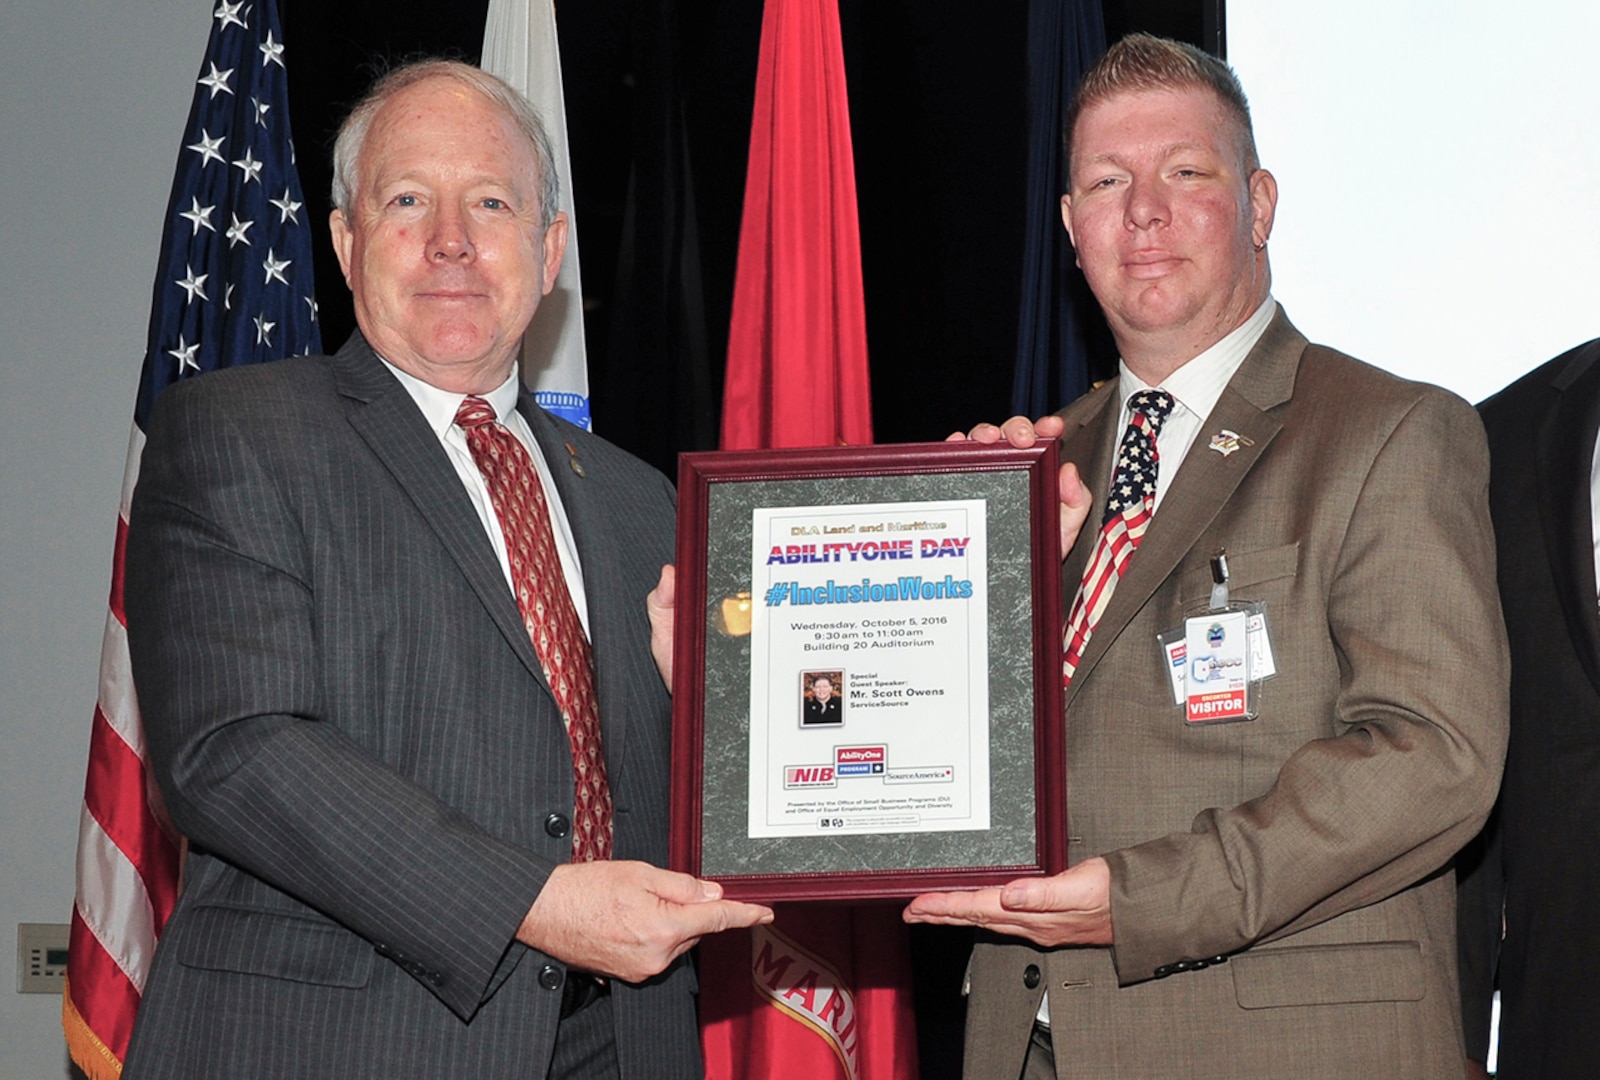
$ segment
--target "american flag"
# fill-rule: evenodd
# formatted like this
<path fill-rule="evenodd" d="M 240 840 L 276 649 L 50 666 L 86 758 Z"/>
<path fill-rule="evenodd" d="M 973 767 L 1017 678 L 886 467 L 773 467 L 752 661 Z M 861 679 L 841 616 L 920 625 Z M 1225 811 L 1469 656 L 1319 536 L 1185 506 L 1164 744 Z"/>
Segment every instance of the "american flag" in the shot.
<path fill-rule="evenodd" d="M 181 848 L 159 808 L 159 797 L 144 763 L 144 743 L 129 665 L 122 603 L 123 555 L 130 496 L 137 478 L 147 417 L 156 398 L 172 382 L 219 368 L 320 351 L 312 273 L 312 243 L 291 143 L 284 48 L 276 0 L 219 0 L 182 143 L 167 212 L 117 526 L 110 599 L 82 813 L 63 1021 L 71 1057 L 92 1080 L 119 1076 L 155 945 L 177 898 Z"/>

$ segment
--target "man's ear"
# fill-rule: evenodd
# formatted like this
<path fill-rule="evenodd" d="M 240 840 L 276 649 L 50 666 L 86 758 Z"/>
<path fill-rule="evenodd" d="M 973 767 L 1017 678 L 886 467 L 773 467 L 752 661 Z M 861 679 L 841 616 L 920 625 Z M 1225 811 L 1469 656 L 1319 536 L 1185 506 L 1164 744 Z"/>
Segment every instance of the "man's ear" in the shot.
<path fill-rule="evenodd" d="M 1069 239 L 1076 253 L 1076 246 L 1071 213 L 1071 194 L 1062 194 L 1061 201 L 1061 212 L 1063 223 L 1069 235 Z M 1075 253 L 1075 264 L 1081 267 L 1081 263 L 1077 261 Z"/>
<path fill-rule="evenodd" d="M 1275 178 L 1267 170 L 1258 168 L 1251 175 L 1249 181 L 1249 195 L 1252 211 L 1252 242 L 1257 251 L 1264 249 L 1269 238 L 1273 225 L 1278 194 Z"/>
<path fill-rule="evenodd" d="M 344 211 L 336 208 L 330 214 L 329 222 L 333 246 L 348 287 L 350 281 L 351 263 L 354 236 L 353 231 Z"/>
<path fill-rule="evenodd" d="M 567 242 L 569 231 L 568 216 L 563 212 L 558 212 L 545 231 L 543 239 L 543 255 L 544 269 L 542 295 L 549 295 L 556 282 Z"/>

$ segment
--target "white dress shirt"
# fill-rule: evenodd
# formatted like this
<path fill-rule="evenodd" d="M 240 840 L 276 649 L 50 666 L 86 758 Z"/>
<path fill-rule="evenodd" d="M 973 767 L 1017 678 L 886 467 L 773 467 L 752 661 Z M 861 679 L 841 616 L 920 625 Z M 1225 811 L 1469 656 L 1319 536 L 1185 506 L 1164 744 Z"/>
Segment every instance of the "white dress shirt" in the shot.
<path fill-rule="evenodd" d="M 445 450 L 480 518 L 506 579 L 508 587 L 515 593 L 504 536 L 484 479 L 472 458 L 464 430 L 455 424 L 455 415 L 467 395 L 443 391 L 383 361 L 413 398 Z M 481 395 L 493 408 L 501 423 L 526 447 L 534 463 L 551 513 L 553 537 L 570 595 L 586 635 L 589 628 L 581 566 L 566 515 L 546 461 L 524 418 L 516 409 L 521 385 L 515 368 L 505 382 L 489 393 Z"/>
<path fill-rule="evenodd" d="M 1180 465 L 1227 384 L 1264 333 L 1277 311 L 1277 304 L 1269 295 L 1253 314 L 1237 328 L 1172 373 L 1161 385 L 1174 399 L 1174 407 L 1155 440 L 1160 465 L 1157 470 L 1155 504 L 1158 508 Z M 1141 390 L 1151 389 L 1121 362 L 1118 392 L 1123 403 L 1118 426 L 1119 437 L 1126 428 L 1130 414 L 1128 399 Z"/>

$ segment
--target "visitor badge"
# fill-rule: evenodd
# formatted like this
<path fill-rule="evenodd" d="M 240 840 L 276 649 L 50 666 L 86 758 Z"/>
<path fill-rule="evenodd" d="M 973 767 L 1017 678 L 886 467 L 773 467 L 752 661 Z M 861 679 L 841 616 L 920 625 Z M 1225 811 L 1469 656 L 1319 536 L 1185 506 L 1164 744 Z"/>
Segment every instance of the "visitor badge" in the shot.
<path fill-rule="evenodd" d="M 1183 668 L 1185 720 L 1191 724 L 1204 724 L 1247 719 L 1250 715 L 1249 698 L 1250 678 L 1249 611 L 1234 609 L 1208 612 L 1185 620 Z"/>

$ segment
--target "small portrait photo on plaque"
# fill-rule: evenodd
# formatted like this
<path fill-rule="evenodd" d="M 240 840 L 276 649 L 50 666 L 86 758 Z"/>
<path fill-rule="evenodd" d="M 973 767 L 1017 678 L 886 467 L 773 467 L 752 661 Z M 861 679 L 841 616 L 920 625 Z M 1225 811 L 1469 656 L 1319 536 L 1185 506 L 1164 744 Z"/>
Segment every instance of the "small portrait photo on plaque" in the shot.
<path fill-rule="evenodd" d="M 840 670 L 803 672 L 801 677 L 802 689 L 801 727 L 805 729 L 843 726 L 843 711 L 844 673 Z"/>

